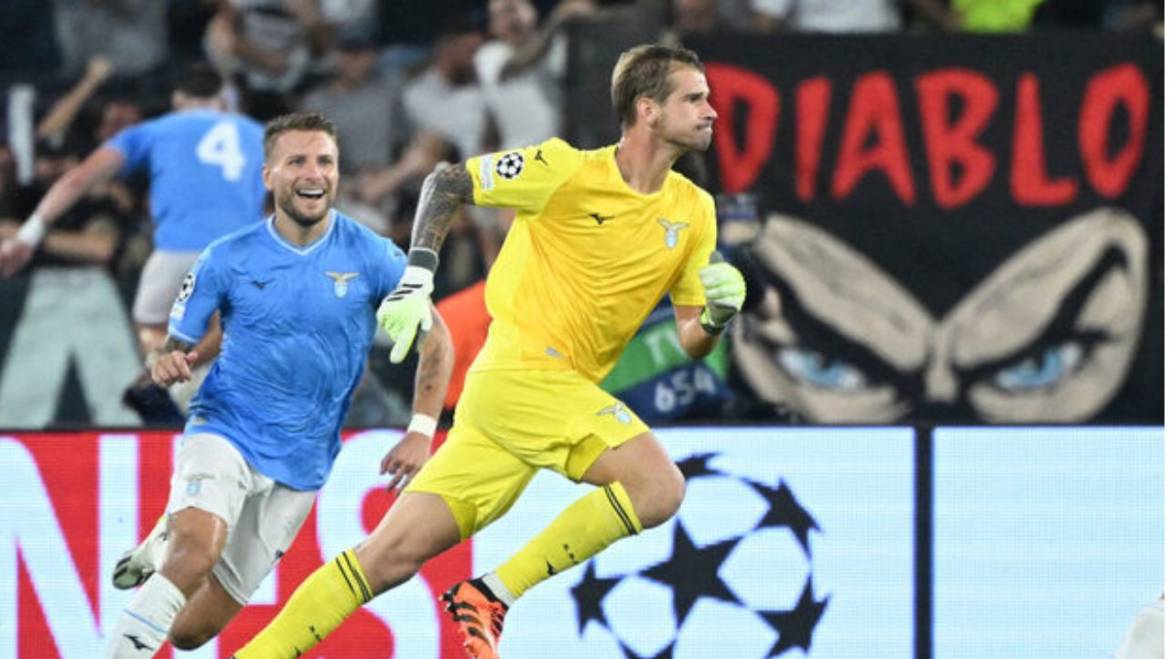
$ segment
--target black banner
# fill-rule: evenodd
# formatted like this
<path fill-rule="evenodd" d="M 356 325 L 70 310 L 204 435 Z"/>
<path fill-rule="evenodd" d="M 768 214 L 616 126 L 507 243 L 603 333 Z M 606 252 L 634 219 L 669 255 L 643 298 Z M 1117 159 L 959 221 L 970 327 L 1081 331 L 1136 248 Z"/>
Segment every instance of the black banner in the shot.
<path fill-rule="evenodd" d="M 752 278 L 751 310 L 735 329 L 733 359 L 738 374 L 767 410 L 814 422 L 882 423 L 903 420 L 1015 423 L 1163 422 L 1163 134 L 1163 44 L 1149 36 L 1095 34 L 1014 36 L 728 36 L 688 43 L 704 60 L 718 118 L 714 142 L 707 154 L 708 187 L 719 194 L 722 239 L 746 242 Z M 616 53 L 632 44 L 615 42 L 575 50 L 592 96 L 569 108 L 570 134 L 601 136 L 579 124 L 599 124 L 602 53 Z"/>

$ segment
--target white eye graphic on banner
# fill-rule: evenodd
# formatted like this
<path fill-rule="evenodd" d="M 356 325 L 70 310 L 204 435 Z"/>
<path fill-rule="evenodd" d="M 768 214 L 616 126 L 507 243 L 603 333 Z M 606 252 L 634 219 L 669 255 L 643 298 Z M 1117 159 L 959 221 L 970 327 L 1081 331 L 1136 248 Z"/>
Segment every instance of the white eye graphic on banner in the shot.
<path fill-rule="evenodd" d="M 789 407 L 811 421 L 822 423 L 889 423 L 913 416 L 916 409 L 926 404 L 950 407 L 993 423 L 1081 422 L 1105 408 L 1126 378 L 1142 332 L 1148 285 L 1148 240 L 1137 218 L 1122 209 L 1100 208 L 1067 220 L 1021 248 L 976 285 L 941 318 L 933 317 L 905 283 L 837 236 L 808 222 L 777 214 L 770 218 L 752 250 L 770 285 L 761 305 L 733 327 L 733 356 L 754 392 L 768 402 Z"/>

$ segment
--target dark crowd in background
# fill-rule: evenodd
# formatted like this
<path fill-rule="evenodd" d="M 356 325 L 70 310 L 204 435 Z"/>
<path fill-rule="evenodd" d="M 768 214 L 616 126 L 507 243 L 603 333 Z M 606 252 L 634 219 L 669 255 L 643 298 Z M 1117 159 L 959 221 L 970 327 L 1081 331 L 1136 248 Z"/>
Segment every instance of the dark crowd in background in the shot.
<path fill-rule="evenodd" d="M 126 127 L 169 110 L 172 81 L 190 62 L 207 61 L 230 82 L 228 93 L 236 109 L 263 121 L 292 110 L 319 110 L 338 124 L 343 178 L 338 208 L 406 247 L 421 182 L 437 163 L 530 144 L 562 134 L 566 90 L 571 88 L 568 39 L 574 25 L 636 24 L 666 43 L 742 31 L 781 40 L 791 32 L 859 34 L 1094 30 L 1161 34 L 1163 3 L 1123 0 L 560 0 L 6 0 L 0 19 L 5 46 L 0 57 L 0 86 L 5 92 L 0 138 L 0 239 L 13 235 L 50 185 L 99 145 Z M 106 269 L 130 290 L 151 247 L 145 181 L 130 180 L 104 185 L 63 217 L 35 259 L 34 268 L 87 265 Z M 481 283 L 499 248 L 511 217 L 493 209 L 465 208 L 445 245 L 435 297 L 453 330 L 465 368 L 487 328 Z M 382 345 L 350 415 L 351 425 L 402 424 L 407 417 L 413 364 L 390 368 Z M 725 354 L 716 356 L 709 380 L 696 376 L 686 389 L 699 404 L 664 419 L 735 419 L 756 413 L 760 405 L 744 398 Z M 9 140 L 20 106 L 31 107 L 33 148 Z M 626 366 L 616 377 L 636 380 Z M 448 401 L 458 399 L 458 383 Z"/>

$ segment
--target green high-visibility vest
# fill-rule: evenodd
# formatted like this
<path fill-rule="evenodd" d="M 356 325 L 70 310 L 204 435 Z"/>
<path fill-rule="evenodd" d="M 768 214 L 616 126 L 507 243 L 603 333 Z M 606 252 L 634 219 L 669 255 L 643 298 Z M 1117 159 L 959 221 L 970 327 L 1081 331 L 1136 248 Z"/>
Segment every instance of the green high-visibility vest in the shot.
<path fill-rule="evenodd" d="M 1026 30 L 1029 26 L 1036 8 L 1045 0 L 952 0 L 952 7 L 961 15 L 963 27 L 967 30 L 978 32 L 1012 32 Z"/>

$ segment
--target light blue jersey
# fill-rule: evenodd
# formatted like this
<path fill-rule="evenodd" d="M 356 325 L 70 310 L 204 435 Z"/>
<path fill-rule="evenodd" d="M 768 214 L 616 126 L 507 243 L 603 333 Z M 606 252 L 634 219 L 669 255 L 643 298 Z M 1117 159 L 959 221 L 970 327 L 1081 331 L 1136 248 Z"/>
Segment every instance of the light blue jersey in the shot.
<path fill-rule="evenodd" d="M 110 139 L 105 145 L 122 153 L 125 158 L 122 176 L 147 167 L 150 177 L 150 203 L 154 221 L 154 243 L 156 250 L 198 252 L 214 240 L 262 218 L 266 191 L 262 179 L 264 127 L 245 116 L 206 109 L 194 109 L 173 112 L 128 128 Z"/>
<path fill-rule="evenodd" d="M 334 210 L 326 234 L 316 242 L 303 248 L 287 243 L 276 231 L 271 218 L 211 243 L 186 278 L 171 312 L 169 335 L 194 345 L 202 337 L 213 311 L 220 310 L 224 332 L 221 352 L 191 405 L 186 432 L 212 432 L 230 440 L 254 468 L 276 481 L 299 490 L 317 489 L 324 483 L 340 447 L 340 429 L 369 352 L 376 325 L 375 312 L 382 299 L 395 287 L 405 267 L 405 256 L 393 243 Z"/>

